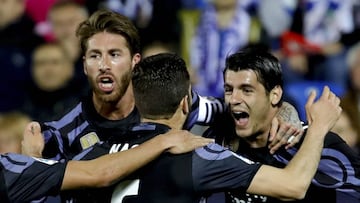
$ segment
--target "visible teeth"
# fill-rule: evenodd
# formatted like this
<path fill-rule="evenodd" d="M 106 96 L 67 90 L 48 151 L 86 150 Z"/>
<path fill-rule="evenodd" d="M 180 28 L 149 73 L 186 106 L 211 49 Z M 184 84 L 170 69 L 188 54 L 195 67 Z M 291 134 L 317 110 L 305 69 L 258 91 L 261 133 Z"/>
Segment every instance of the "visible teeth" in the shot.
<path fill-rule="evenodd" d="M 111 83 L 107 83 L 105 84 L 101 84 L 102 87 L 107 88 L 111 88 L 112 84 Z"/>
<path fill-rule="evenodd" d="M 108 78 L 104 78 L 100 81 L 105 82 L 110 82 L 110 79 Z"/>
<path fill-rule="evenodd" d="M 234 112 L 232 113 L 236 116 L 240 116 L 239 117 L 241 116 L 243 112 Z"/>

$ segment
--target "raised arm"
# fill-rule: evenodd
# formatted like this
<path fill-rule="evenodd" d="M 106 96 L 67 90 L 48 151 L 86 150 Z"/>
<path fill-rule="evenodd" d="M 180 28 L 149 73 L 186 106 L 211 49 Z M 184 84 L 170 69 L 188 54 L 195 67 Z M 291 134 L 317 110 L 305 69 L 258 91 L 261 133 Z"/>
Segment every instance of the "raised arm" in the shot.
<path fill-rule="evenodd" d="M 298 199 L 303 199 L 317 169 L 326 133 L 330 130 L 340 116 L 341 111 L 341 107 L 339 106 L 340 100 L 330 91 L 328 87 L 325 87 L 321 96 L 318 101 L 314 103 L 314 100 L 316 96 L 314 92 L 310 95 L 306 107 L 308 118 L 310 124 L 302 145 L 297 153 L 284 169 L 281 169 L 269 166 L 262 166 L 252 181 L 247 191 L 249 193 L 261 194 L 285 200 Z"/>
<path fill-rule="evenodd" d="M 82 187 L 100 187 L 107 186 L 123 178 L 153 160 L 158 156 L 165 151 L 175 154 L 185 153 L 194 150 L 194 149 L 208 144 L 214 140 L 210 139 L 207 139 L 184 130 L 173 130 L 167 133 L 157 136 L 150 140 L 134 148 L 112 154 L 102 156 L 96 159 L 85 161 L 69 161 L 65 173 L 62 185 L 62 190 L 79 188 Z M 23 152 L 27 152 L 28 155 L 38 157 L 44 145 L 43 137 L 41 133 L 40 124 L 33 122 L 26 127 L 24 135 L 24 139 L 22 143 L 23 148 Z"/>

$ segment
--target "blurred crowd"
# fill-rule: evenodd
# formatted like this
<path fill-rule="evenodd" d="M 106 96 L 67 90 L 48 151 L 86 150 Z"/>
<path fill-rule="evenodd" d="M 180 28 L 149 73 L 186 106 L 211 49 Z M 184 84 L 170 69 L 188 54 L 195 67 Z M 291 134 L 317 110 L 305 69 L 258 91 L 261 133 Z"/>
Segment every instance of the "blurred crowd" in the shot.
<path fill-rule="evenodd" d="M 294 84 L 305 84 L 310 81 L 321 81 L 340 88 L 342 101 L 343 115 L 334 129 L 354 148 L 358 148 L 360 141 L 360 0 L 354 0 L 71 0 L 0 0 L 0 67 L 2 71 L 0 83 L 0 105 L 1 121 L 7 127 L 5 120 L 15 112 L 23 114 L 25 118 L 42 122 L 58 119 L 74 106 L 82 97 L 89 93 L 88 83 L 83 71 L 82 53 L 75 32 L 77 25 L 95 11 L 103 8 L 116 11 L 129 17 L 139 29 L 142 45 L 143 57 L 160 52 L 175 52 L 181 54 L 190 69 L 194 89 L 200 94 L 210 96 L 223 97 L 223 80 L 222 71 L 227 56 L 250 45 L 261 45 L 271 50 L 281 62 L 284 74 L 284 87 Z M 285 99 L 298 108 L 296 99 L 285 92 Z"/>

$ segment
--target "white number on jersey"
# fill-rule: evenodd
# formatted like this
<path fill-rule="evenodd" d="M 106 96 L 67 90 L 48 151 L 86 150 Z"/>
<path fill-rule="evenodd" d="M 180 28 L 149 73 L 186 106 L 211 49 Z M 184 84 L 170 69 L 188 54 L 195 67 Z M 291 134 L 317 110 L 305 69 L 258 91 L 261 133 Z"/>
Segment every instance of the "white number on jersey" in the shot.
<path fill-rule="evenodd" d="M 131 180 L 123 181 L 116 186 L 115 188 L 112 196 L 111 203 L 122 203 L 124 198 L 127 196 L 131 196 L 138 195 L 139 185 L 140 182 L 139 179 L 135 179 L 137 180 Z"/>

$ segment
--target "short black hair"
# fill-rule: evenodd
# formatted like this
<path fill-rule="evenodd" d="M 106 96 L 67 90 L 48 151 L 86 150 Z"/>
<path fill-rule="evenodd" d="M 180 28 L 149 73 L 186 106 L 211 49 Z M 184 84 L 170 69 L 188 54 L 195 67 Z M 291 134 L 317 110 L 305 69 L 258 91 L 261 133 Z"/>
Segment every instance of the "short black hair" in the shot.
<path fill-rule="evenodd" d="M 227 57 L 225 67 L 223 73 L 225 77 L 225 72 L 229 70 L 237 72 L 243 70 L 252 70 L 256 73 L 258 81 L 263 85 L 268 93 L 275 87 L 279 85 L 283 89 L 283 79 L 281 66 L 278 59 L 273 55 L 271 54 L 269 50 L 264 47 L 260 46 L 250 46 L 243 49 Z"/>
<path fill-rule="evenodd" d="M 135 101 L 137 107 L 140 113 L 143 118 L 156 119 L 162 118 L 166 119 L 171 117 L 176 111 L 182 99 L 187 95 L 189 95 L 190 81 L 190 77 L 184 60 L 176 54 L 170 53 L 160 53 L 162 54 L 152 55 L 142 60 L 134 67 L 132 79 Z"/>

